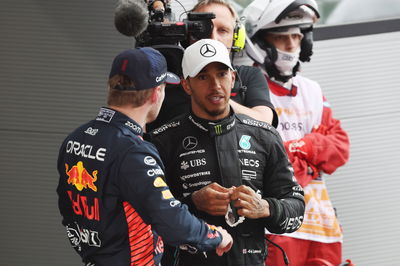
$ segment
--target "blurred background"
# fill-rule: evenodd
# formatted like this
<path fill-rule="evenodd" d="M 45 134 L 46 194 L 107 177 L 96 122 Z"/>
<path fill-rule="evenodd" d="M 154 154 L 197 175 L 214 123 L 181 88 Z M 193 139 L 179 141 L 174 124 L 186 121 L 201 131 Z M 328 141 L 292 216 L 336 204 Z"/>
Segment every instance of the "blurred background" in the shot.
<path fill-rule="evenodd" d="M 59 146 L 67 134 L 80 124 L 97 116 L 98 107 L 105 105 L 106 83 L 111 62 L 117 53 L 134 45 L 134 40 L 119 33 L 114 26 L 114 10 L 116 1 L 96 0 L 17 0 L 1 0 L 0 7 L 0 228 L 0 264 L 6 266 L 29 265 L 81 265 L 79 257 L 71 247 L 65 233 L 57 206 L 56 188 L 58 180 L 56 165 Z M 400 259 L 400 207 L 400 177 L 398 166 L 400 159 L 400 142 L 398 138 L 400 130 L 400 51 L 400 0 L 317 0 L 322 16 L 314 31 L 314 54 L 310 63 L 303 64 L 304 75 L 318 81 L 333 108 L 335 117 L 341 120 L 350 137 L 351 143 L 350 161 L 327 179 L 328 190 L 335 206 L 344 231 L 344 259 L 350 259 L 357 265 L 399 265 Z M 171 1 L 172 9 L 178 19 L 183 12 L 182 6 L 189 11 L 195 0 Z M 236 0 L 234 4 L 238 11 L 249 4 L 251 0 Z M 236 63 L 252 64 L 244 53 L 236 57 Z"/>

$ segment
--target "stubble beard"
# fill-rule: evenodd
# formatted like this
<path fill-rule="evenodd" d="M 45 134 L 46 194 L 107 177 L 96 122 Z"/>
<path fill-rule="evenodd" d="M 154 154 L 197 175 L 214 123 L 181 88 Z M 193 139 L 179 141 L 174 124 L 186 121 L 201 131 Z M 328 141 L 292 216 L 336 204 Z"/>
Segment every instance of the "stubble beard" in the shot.
<path fill-rule="evenodd" d="M 206 110 L 208 109 L 205 110 L 208 115 L 212 117 L 217 117 L 221 115 L 225 112 L 225 109 L 215 110 Z"/>

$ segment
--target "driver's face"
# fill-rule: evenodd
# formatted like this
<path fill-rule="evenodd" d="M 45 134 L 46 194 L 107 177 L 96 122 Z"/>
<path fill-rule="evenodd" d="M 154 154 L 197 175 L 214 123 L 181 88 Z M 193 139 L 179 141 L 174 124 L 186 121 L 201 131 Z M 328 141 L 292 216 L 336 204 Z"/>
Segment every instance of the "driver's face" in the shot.
<path fill-rule="evenodd" d="M 204 67 L 194 78 L 190 77 L 186 80 L 182 80 L 182 84 L 185 90 L 191 97 L 192 110 L 194 114 L 201 118 L 209 120 L 219 120 L 229 115 L 229 103 L 230 95 L 235 79 L 235 75 L 233 71 L 228 68 L 230 67 L 218 62 L 213 62 Z"/>

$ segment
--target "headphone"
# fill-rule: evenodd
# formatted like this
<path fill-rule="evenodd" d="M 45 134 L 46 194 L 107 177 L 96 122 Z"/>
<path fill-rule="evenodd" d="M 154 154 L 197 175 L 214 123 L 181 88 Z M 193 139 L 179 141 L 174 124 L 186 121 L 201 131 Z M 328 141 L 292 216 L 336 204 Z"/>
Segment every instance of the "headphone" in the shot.
<path fill-rule="evenodd" d="M 301 42 L 301 51 L 299 57 L 300 61 L 305 62 L 309 62 L 313 53 L 312 48 L 313 50 L 313 26 L 311 26 L 305 29 L 301 29 L 302 35 L 303 33 L 303 38 Z"/>
<path fill-rule="evenodd" d="M 237 20 L 235 25 L 233 37 L 232 51 L 235 52 L 239 52 L 244 49 L 245 46 L 246 34 L 245 26 L 238 20 Z"/>

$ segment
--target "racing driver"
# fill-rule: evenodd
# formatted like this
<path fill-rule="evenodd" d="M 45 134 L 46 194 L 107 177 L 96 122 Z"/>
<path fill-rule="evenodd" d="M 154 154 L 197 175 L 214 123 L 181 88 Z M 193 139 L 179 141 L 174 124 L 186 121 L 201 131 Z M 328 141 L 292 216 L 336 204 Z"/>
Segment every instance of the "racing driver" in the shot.
<path fill-rule="evenodd" d="M 185 90 L 191 97 L 191 112 L 180 116 L 171 122 L 152 131 L 152 140 L 158 149 L 166 170 L 165 178 L 174 196 L 188 205 L 191 212 L 208 223 L 222 226 L 232 235 L 234 242 L 231 250 L 220 257 L 208 252 L 193 254 L 187 251 L 177 249 L 174 253 L 174 264 L 179 261 L 179 265 L 264 265 L 266 253 L 264 233 L 265 229 L 278 234 L 296 231 L 301 226 L 304 212 L 304 202 L 303 191 L 295 179 L 282 142 L 277 131 L 269 124 L 255 120 L 243 114 L 236 114 L 229 104 L 229 96 L 235 80 L 235 75 L 229 57 L 228 49 L 219 41 L 203 38 L 185 49 L 182 65 L 184 78 L 181 82 Z"/>
<path fill-rule="evenodd" d="M 178 77 L 167 71 L 167 62 L 160 52 L 151 48 L 129 49 L 121 53 L 114 59 L 109 78 L 108 107 L 102 107 L 95 119 L 79 127 L 66 137 L 61 147 L 58 160 L 59 182 L 57 189 L 59 208 L 63 224 L 66 228 L 67 234 L 72 246 L 81 257 L 86 266 L 159 265 L 164 248 L 163 242 L 173 245 L 183 245 L 200 251 L 207 250 L 215 250 L 220 255 L 228 250 L 232 243 L 232 238 L 224 229 L 206 224 L 190 214 L 186 207 L 173 197 L 169 189 L 163 180 L 164 172 L 163 165 L 154 146 L 142 138 L 145 123 L 154 119 L 157 115 L 164 97 L 165 82 L 180 82 Z"/>

